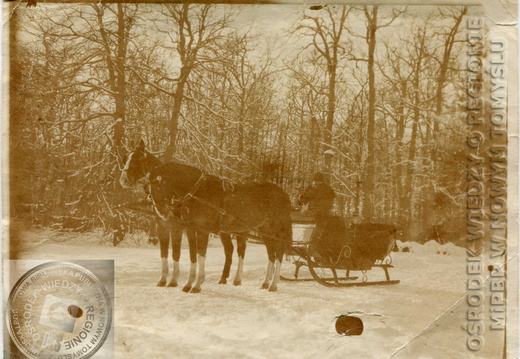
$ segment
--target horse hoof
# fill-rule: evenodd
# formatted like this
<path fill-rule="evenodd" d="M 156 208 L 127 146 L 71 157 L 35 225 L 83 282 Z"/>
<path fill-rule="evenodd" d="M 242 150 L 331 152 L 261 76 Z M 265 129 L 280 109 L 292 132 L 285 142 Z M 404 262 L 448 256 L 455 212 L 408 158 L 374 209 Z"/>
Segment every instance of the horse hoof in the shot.
<path fill-rule="evenodd" d="M 199 293 L 201 292 L 201 288 L 199 288 L 195 287 L 191 289 L 190 293 Z"/>
<path fill-rule="evenodd" d="M 268 289 L 269 286 L 268 283 L 263 283 L 261 287 L 261 289 Z"/>
<path fill-rule="evenodd" d="M 192 287 L 187 285 L 183 287 L 182 291 L 187 293 L 190 292 L 190 291 Z"/>
<path fill-rule="evenodd" d="M 275 286 L 270 286 L 269 288 L 269 292 L 276 292 L 277 291 L 277 287 Z"/>
<path fill-rule="evenodd" d="M 226 284 L 227 282 L 227 280 L 222 278 L 222 279 L 219 280 L 218 284 Z"/>
<path fill-rule="evenodd" d="M 161 279 L 156 285 L 158 287 L 164 287 L 166 284 L 166 280 Z"/>
<path fill-rule="evenodd" d="M 178 283 L 174 281 L 172 281 L 166 286 L 169 287 L 177 287 L 178 285 Z"/>
<path fill-rule="evenodd" d="M 239 280 L 235 280 L 233 283 L 234 286 L 240 286 L 241 285 L 241 281 Z"/>

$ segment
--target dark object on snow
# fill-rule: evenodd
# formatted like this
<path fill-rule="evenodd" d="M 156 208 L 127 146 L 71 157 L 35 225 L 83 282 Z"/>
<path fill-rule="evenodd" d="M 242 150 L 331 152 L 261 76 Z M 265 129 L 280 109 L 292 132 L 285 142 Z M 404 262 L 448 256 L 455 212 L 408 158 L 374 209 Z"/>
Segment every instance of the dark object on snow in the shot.
<path fill-rule="evenodd" d="M 362 334 L 364 328 L 362 320 L 360 318 L 346 315 L 341 315 L 336 321 L 336 330 L 339 334 L 349 336 L 354 336 Z"/>

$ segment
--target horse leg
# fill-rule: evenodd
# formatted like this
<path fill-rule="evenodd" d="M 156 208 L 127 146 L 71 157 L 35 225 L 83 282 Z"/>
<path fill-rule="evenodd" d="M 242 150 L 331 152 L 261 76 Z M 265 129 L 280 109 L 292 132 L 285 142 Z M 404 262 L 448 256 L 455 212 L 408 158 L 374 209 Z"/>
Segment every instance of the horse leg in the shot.
<path fill-rule="evenodd" d="M 167 286 L 170 287 L 178 287 L 178 280 L 180 272 L 179 265 L 180 256 L 183 231 L 182 227 L 175 225 L 176 226 L 170 229 L 171 241 L 172 252 L 173 266 L 173 270 L 172 277 L 170 281 Z"/>
<path fill-rule="evenodd" d="M 157 223 L 155 219 L 151 219 L 149 223 L 150 227 L 149 228 L 149 238 L 148 243 L 153 243 L 155 246 L 158 242 L 159 235 L 158 232 L 158 228 L 159 224 Z"/>
<path fill-rule="evenodd" d="M 225 262 L 221 278 L 218 283 L 221 284 L 226 284 L 227 282 L 227 278 L 229 277 L 230 269 L 232 261 L 233 249 L 233 244 L 231 239 L 231 235 L 228 233 L 220 233 L 221 241 L 223 245 L 224 249 L 225 257 Z"/>
<path fill-rule="evenodd" d="M 283 258 L 283 252 L 277 251 L 275 255 L 274 273 L 272 281 L 269 287 L 269 292 L 273 292 L 277 291 L 277 284 L 279 280 L 280 276 L 281 267 Z"/>
<path fill-rule="evenodd" d="M 166 284 L 166 280 L 169 272 L 168 267 L 168 250 L 170 239 L 169 231 L 163 225 L 158 225 L 157 232 L 159 238 L 160 248 L 160 253 L 162 265 L 162 271 L 161 276 L 157 284 L 158 287 L 164 287 Z"/>
<path fill-rule="evenodd" d="M 269 283 L 272 279 L 274 266 L 275 256 L 274 246 L 271 244 L 267 244 L 266 242 L 266 247 L 268 255 L 268 262 L 265 280 L 264 281 L 261 287 L 262 289 L 266 289 L 269 288 Z"/>
<path fill-rule="evenodd" d="M 192 288 L 191 293 L 199 293 L 201 290 L 201 286 L 205 280 L 205 262 L 206 256 L 209 237 L 209 233 L 197 232 L 197 251 L 198 271 L 197 280 L 194 287 Z"/>
<path fill-rule="evenodd" d="M 185 285 L 182 290 L 185 292 L 189 292 L 192 288 L 193 282 L 195 282 L 196 278 L 197 253 L 197 234 L 194 230 L 188 229 L 186 230 L 189 244 L 190 262 L 190 269 L 187 283 Z"/>
<path fill-rule="evenodd" d="M 274 274 L 273 279 L 269 288 L 269 292 L 273 292 L 277 291 L 277 284 L 280 278 L 281 267 L 284 255 L 286 251 L 287 247 L 290 242 L 292 238 L 292 226 L 290 223 L 290 219 L 281 223 L 280 227 L 280 231 L 276 237 L 278 239 L 275 244 L 271 244 L 274 248 L 275 264 Z"/>
<path fill-rule="evenodd" d="M 236 275 L 233 284 L 236 286 L 241 285 L 241 281 L 243 269 L 244 260 L 246 247 L 246 243 L 247 237 L 241 235 L 237 235 L 236 238 L 237 243 L 238 265 Z"/>

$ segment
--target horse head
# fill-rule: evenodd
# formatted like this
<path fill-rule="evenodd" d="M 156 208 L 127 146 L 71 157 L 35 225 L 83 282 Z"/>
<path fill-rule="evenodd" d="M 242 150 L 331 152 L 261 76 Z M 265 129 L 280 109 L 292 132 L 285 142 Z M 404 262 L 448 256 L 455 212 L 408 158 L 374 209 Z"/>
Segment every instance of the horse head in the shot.
<path fill-rule="evenodd" d="M 128 156 L 120 178 L 120 184 L 125 188 L 130 188 L 134 186 L 142 179 L 146 177 L 153 168 L 161 164 L 159 160 L 151 154 L 145 150 L 145 145 L 142 139 L 134 151 L 130 152 Z"/>

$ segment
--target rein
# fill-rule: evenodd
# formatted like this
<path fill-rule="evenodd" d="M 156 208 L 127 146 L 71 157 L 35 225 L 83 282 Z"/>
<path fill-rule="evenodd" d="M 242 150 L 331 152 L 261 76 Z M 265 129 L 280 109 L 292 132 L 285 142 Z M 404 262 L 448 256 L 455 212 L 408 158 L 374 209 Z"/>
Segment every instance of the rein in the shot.
<path fill-rule="evenodd" d="M 153 215 L 155 213 L 151 210 L 145 210 L 140 207 L 151 206 L 153 205 L 150 201 L 146 200 L 145 201 L 141 201 L 122 204 L 115 206 L 114 209 L 116 210 L 121 209 L 119 208 L 126 209 L 136 211 L 141 213 Z"/>
<path fill-rule="evenodd" d="M 171 202 L 174 207 L 180 206 L 192 198 L 200 202 L 217 211 L 223 215 L 229 215 L 225 210 L 221 208 L 216 206 L 211 203 L 200 198 L 195 195 L 202 183 L 207 177 L 207 174 L 202 170 L 200 176 L 195 183 L 188 192 L 183 197 L 178 200 L 172 200 Z M 160 183 L 162 179 L 162 176 L 158 176 L 155 180 L 150 180 L 149 183 L 152 184 L 156 183 Z M 226 190 L 225 182 L 223 181 L 223 187 L 225 192 L 229 192 L 229 190 Z M 168 200 L 164 200 L 156 203 L 161 203 L 168 202 Z M 234 185 L 231 184 L 231 193 L 234 189 Z"/>
<path fill-rule="evenodd" d="M 207 177 L 204 171 L 201 171 L 201 175 L 192 187 L 181 199 L 177 200 L 172 200 L 172 205 L 177 206 L 181 205 L 186 202 L 190 199 L 192 198 L 196 198 L 195 195 L 194 195 L 201 185 L 203 180 Z"/>
<path fill-rule="evenodd" d="M 201 184 L 208 176 L 201 170 L 201 175 L 192 187 L 188 193 L 178 200 L 172 200 L 170 205 L 167 204 L 168 211 L 172 214 L 172 216 L 167 219 L 183 224 L 187 227 L 189 227 L 183 217 L 179 218 L 173 214 L 173 210 L 186 203 L 188 200 L 193 199 L 216 211 L 221 215 L 233 218 L 238 222 L 247 226 L 247 223 L 241 221 L 237 218 L 229 213 L 221 207 L 219 207 L 210 202 L 195 195 Z M 282 239 L 263 233 L 256 231 L 259 235 L 254 235 L 249 232 L 247 236 L 250 238 L 263 241 L 268 240 L 278 242 L 282 242 Z M 160 175 L 156 180 L 149 180 L 150 184 L 160 183 L 162 179 Z M 157 203 L 161 204 L 169 200 L 164 200 L 160 202 L 156 202 L 152 199 L 156 211 L 158 210 L 156 204 Z M 268 220 L 266 217 L 257 227 L 263 226 Z M 202 228 L 192 228 L 195 229 L 206 230 Z M 230 192 L 224 188 L 225 192 Z M 255 231 L 253 227 L 250 231 Z M 233 190 L 231 192 L 235 189 L 232 185 Z M 241 234 L 240 232 L 235 234 Z"/>
<path fill-rule="evenodd" d="M 215 206 L 215 205 L 194 195 L 190 197 L 199 202 L 220 213 L 220 215 L 229 217 L 234 219 L 238 222 L 245 225 L 248 227 L 247 223 L 241 221 L 236 217 L 226 212 L 223 208 Z M 262 241 L 269 240 L 276 242 L 284 242 L 284 240 L 280 238 L 256 231 L 253 227 L 246 236 L 250 238 Z M 264 226 L 268 220 L 266 217 L 261 223 L 256 226 L 258 227 Z M 257 232 L 260 235 L 255 235 L 250 232 L 253 231 Z M 233 233 L 235 232 L 230 232 L 230 234 L 242 234 L 241 232 Z M 189 227 L 188 225 L 185 226 Z"/>
<path fill-rule="evenodd" d="M 160 201 L 155 201 L 151 195 L 151 191 L 149 195 L 152 201 L 152 205 L 154 206 L 156 211 L 158 211 L 157 204 L 162 204 L 166 202 L 167 204 L 166 206 L 171 214 L 173 214 L 173 209 L 183 205 L 186 202 L 192 198 L 197 198 L 193 195 L 199 188 L 202 182 L 206 177 L 205 173 L 201 170 L 201 175 L 195 183 L 185 195 L 179 200 L 171 199 L 171 201 L 167 199 Z M 148 185 L 158 184 L 160 185 L 164 176 L 158 176 L 156 178 L 148 181 Z M 173 176 L 165 176 L 167 178 Z M 177 193 L 174 191 L 175 195 Z"/>

